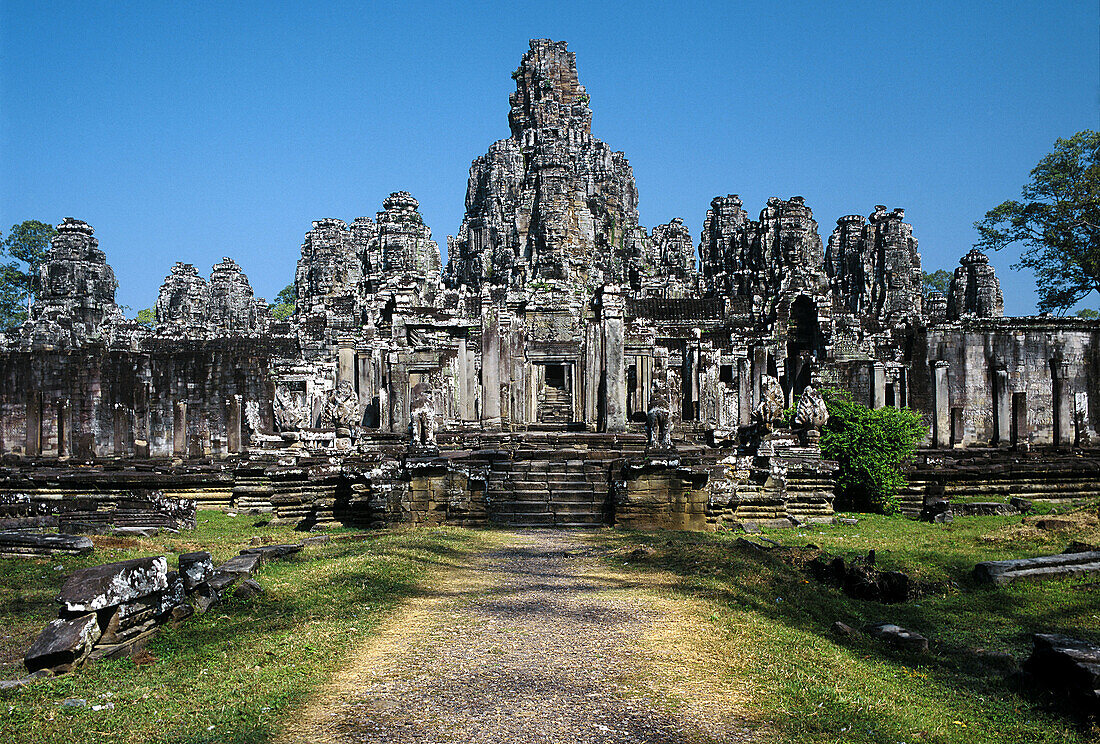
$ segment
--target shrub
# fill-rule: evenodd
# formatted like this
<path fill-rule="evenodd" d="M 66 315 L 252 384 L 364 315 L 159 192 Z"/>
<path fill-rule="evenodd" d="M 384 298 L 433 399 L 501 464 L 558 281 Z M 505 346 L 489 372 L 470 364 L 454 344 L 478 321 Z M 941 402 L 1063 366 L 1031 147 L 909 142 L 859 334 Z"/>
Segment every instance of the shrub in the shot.
<path fill-rule="evenodd" d="M 823 455 L 839 463 L 836 486 L 836 505 L 838 509 L 853 511 L 872 511 L 887 514 L 897 511 L 897 495 L 907 482 L 901 469 L 902 465 L 914 456 L 917 444 L 927 433 L 918 413 L 908 408 L 900 409 L 889 407 L 875 410 L 854 401 L 846 391 L 827 390 L 824 394 L 830 417 L 822 433 L 821 444 Z"/>

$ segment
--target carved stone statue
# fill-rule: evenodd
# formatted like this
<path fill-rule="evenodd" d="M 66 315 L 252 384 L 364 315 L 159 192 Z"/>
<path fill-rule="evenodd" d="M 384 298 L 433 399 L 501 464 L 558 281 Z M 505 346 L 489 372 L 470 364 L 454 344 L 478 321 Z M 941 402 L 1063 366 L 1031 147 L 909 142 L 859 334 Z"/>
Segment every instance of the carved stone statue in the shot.
<path fill-rule="evenodd" d="M 781 420 L 783 412 L 785 399 L 781 385 L 776 377 L 769 375 L 763 375 L 761 379 L 761 400 L 755 411 L 755 417 L 765 432 L 769 432 L 773 430 L 775 423 Z"/>
<path fill-rule="evenodd" d="M 360 406 L 358 397 L 350 381 L 342 380 L 336 386 L 331 403 L 333 425 L 338 429 L 345 429 L 351 432 L 355 431 L 360 421 Z"/>
<path fill-rule="evenodd" d="M 795 426 L 806 431 L 807 440 L 816 442 L 820 438 L 820 433 L 829 418 L 827 407 L 824 398 L 811 386 L 807 386 L 802 393 L 796 409 Z"/>
<path fill-rule="evenodd" d="M 671 394 L 666 355 L 659 352 L 655 358 L 647 416 L 647 450 L 666 451 L 673 449 L 671 438 L 672 424 L 670 415 L 671 405 Z"/>
<path fill-rule="evenodd" d="M 305 417 L 304 412 L 292 392 L 280 384 L 276 389 L 273 405 L 273 410 L 275 422 L 280 432 L 298 431 L 305 426 Z"/>
<path fill-rule="evenodd" d="M 413 445 L 424 448 L 435 448 L 435 411 L 432 386 L 426 381 L 421 381 L 412 388 L 410 416 L 410 437 Z"/>

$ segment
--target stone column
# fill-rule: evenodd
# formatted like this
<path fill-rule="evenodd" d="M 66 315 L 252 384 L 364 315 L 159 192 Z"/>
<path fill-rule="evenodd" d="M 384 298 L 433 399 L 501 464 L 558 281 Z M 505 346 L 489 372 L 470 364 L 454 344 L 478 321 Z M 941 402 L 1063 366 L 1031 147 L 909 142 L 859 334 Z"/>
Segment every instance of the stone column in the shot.
<path fill-rule="evenodd" d="M 392 353 L 391 357 L 390 372 L 389 398 L 391 413 L 391 431 L 400 434 L 407 434 L 410 418 L 408 395 L 409 390 L 409 376 L 407 366 L 397 353 Z"/>
<path fill-rule="evenodd" d="M 71 452 L 72 426 L 71 407 L 68 400 L 58 401 L 57 408 L 57 437 L 58 457 L 63 458 L 68 457 Z"/>
<path fill-rule="evenodd" d="M 173 455 L 181 457 L 187 456 L 188 451 L 187 428 L 187 403 L 181 402 L 175 404 L 174 408 L 173 429 Z"/>
<path fill-rule="evenodd" d="M 461 335 L 457 340 L 457 373 L 459 377 L 456 391 L 459 398 L 457 402 L 458 418 L 464 421 L 473 419 L 471 411 L 472 406 L 467 381 L 471 373 L 468 363 L 466 337 Z"/>
<path fill-rule="evenodd" d="M 337 384 L 343 381 L 347 381 L 351 383 L 353 387 L 356 385 L 355 364 L 355 350 L 350 341 L 341 341 L 339 344 L 337 360 L 336 379 Z"/>
<path fill-rule="evenodd" d="M 932 395 L 933 413 L 933 445 L 938 448 L 949 448 L 951 444 L 951 412 L 949 400 L 948 373 L 948 362 L 940 360 L 933 363 Z"/>
<path fill-rule="evenodd" d="M 738 387 L 738 424 L 747 425 L 751 424 L 752 408 L 752 390 L 751 367 L 750 362 L 746 357 L 737 361 L 738 377 L 737 381 Z"/>
<path fill-rule="evenodd" d="M 363 353 L 355 353 L 354 365 L 356 380 L 355 387 L 358 392 L 358 397 L 361 413 L 360 424 L 373 426 L 372 412 L 373 399 L 376 394 L 372 379 L 372 359 L 369 352 Z"/>
<path fill-rule="evenodd" d="M 35 392 L 27 395 L 26 410 L 26 435 L 24 451 L 27 457 L 38 457 L 41 453 L 41 441 L 42 397 L 40 392 Z"/>
<path fill-rule="evenodd" d="M 881 362 L 876 361 L 871 363 L 871 408 L 878 409 L 885 407 L 886 403 L 885 365 Z"/>
<path fill-rule="evenodd" d="M 501 344 L 498 312 L 486 290 L 482 296 L 482 413 L 481 418 L 483 428 L 495 430 L 499 429 L 501 424 L 500 391 L 500 358 Z"/>
<path fill-rule="evenodd" d="M 229 454 L 236 454 L 241 452 L 242 428 L 242 410 L 243 400 L 241 395 L 233 395 L 226 402 L 226 446 Z"/>
<path fill-rule="evenodd" d="M 994 422 L 993 443 L 999 445 L 1009 445 L 1011 437 L 1011 394 L 1008 387 L 1008 373 L 1006 368 L 996 368 L 992 371 L 993 393 L 993 412 Z"/>
<path fill-rule="evenodd" d="M 602 331 L 600 323 L 588 323 L 585 332 L 584 382 L 583 386 L 584 396 L 584 405 L 583 420 L 587 426 L 598 425 L 598 416 L 599 406 L 598 398 L 603 371 L 602 336 Z"/>
<path fill-rule="evenodd" d="M 1072 446 L 1074 440 L 1073 429 L 1073 396 L 1068 388 L 1069 365 L 1057 359 L 1052 365 L 1052 403 L 1054 418 L 1053 442 L 1055 446 L 1066 447 Z"/>
<path fill-rule="evenodd" d="M 624 332 L 624 306 L 619 286 L 608 285 L 603 288 L 601 306 L 605 379 L 605 428 L 607 432 L 622 432 L 626 430 L 625 343 Z"/>

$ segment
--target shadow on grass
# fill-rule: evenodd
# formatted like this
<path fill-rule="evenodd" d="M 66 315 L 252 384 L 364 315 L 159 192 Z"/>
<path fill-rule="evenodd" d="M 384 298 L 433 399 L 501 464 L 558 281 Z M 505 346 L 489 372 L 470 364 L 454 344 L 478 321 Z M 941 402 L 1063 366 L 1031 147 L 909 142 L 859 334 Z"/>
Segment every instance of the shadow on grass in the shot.
<path fill-rule="evenodd" d="M 923 597 L 905 604 L 887 605 L 849 598 L 838 590 L 815 582 L 808 573 L 785 563 L 776 554 L 737 544 L 736 535 L 722 534 L 626 532 L 610 539 L 631 546 L 646 545 L 656 550 L 645 566 L 669 571 L 680 577 L 676 591 L 711 601 L 733 612 L 748 610 L 774 625 L 846 649 L 852 654 L 882 665 L 884 673 L 896 676 L 920 674 L 931 684 L 968 703 L 979 718 L 996 719 L 995 725 L 1010 733 L 1017 724 L 1026 725 L 1027 715 L 1006 716 L 1006 712 L 1025 706 L 1051 726 L 1051 742 L 1065 724 L 1074 724 L 1078 736 L 1087 737 L 1087 725 L 1069 715 L 1064 708 L 1051 705 L 1050 697 L 1026 692 L 1015 679 L 1006 679 L 1006 669 L 975 649 L 1011 650 L 1018 660 L 1029 652 L 1031 633 L 1057 632 L 1097 641 L 1096 596 L 1072 590 L 1072 581 L 997 589 L 977 586 L 969 577 L 974 562 L 966 555 L 923 549 L 899 551 L 906 561 L 925 560 L 956 580 L 961 590 Z M 792 699 L 804 699 L 812 687 L 821 698 L 818 709 L 788 718 L 778 726 L 798 734 L 818 730 L 812 718 L 824 717 L 831 704 L 845 709 L 842 715 L 831 717 L 819 731 L 837 733 L 843 725 L 883 732 L 885 726 L 903 741 L 915 732 L 880 714 L 865 718 L 856 707 L 845 705 L 840 695 L 798 669 L 799 650 L 791 649 L 789 673 L 795 681 L 783 680 L 775 692 Z M 877 622 L 892 622 L 925 635 L 931 642 L 931 653 L 922 656 L 871 640 L 868 636 L 838 637 L 831 629 L 836 620 L 858 628 Z M 787 544 L 814 539 L 809 535 L 781 540 Z M 1019 733 L 1032 742 L 1033 731 Z M 924 732 L 921 741 L 936 741 Z"/>

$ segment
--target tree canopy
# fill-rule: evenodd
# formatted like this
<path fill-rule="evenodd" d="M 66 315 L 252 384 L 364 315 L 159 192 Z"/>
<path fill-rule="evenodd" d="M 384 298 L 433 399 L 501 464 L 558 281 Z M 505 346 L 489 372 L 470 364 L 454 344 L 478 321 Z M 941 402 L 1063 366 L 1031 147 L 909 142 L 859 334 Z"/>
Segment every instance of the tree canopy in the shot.
<path fill-rule="evenodd" d="M 1100 291 L 1100 132 L 1084 130 L 1067 139 L 1058 139 L 1052 152 L 1044 157 L 1031 172 L 1031 181 L 1023 187 L 1021 201 L 1009 200 L 992 209 L 975 226 L 981 236 L 975 247 L 998 249 L 1014 243 L 1022 243 L 1026 248 L 1015 268 L 1030 268 L 1036 275 L 1040 311 L 1064 312 L 1093 291 Z"/>
<path fill-rule="evenodd" d="M 933 292 L 940 292 L 946 296 L 950 287 L 950 283 L 952 278 L 952 273 L 943 269 L 939 269 L 931 273 L 922 271 L 923 293 L 926 297 Z"/>
<path fill-rule="evenodd" d="M 51 238 L 57 233 L 52 225 L 36 220 L 28 220 L 13 226 L 8 235 L 0 244 L 0 257 L 14 259 L 0 262 L 0 330 L 13 328 L 27 319 L 26 305 L 32 291 L 32 278 L 48 252 Z"/>
<path fill-rule="evenodd" d="M 276 303 L 271 306 L 270 312 L 273 317 L 279 320 L 284 320 L 288 318 L 295 312 L 296 306 L 296 287 L 293 282 L 282 289 L 276 297 Z"/>

